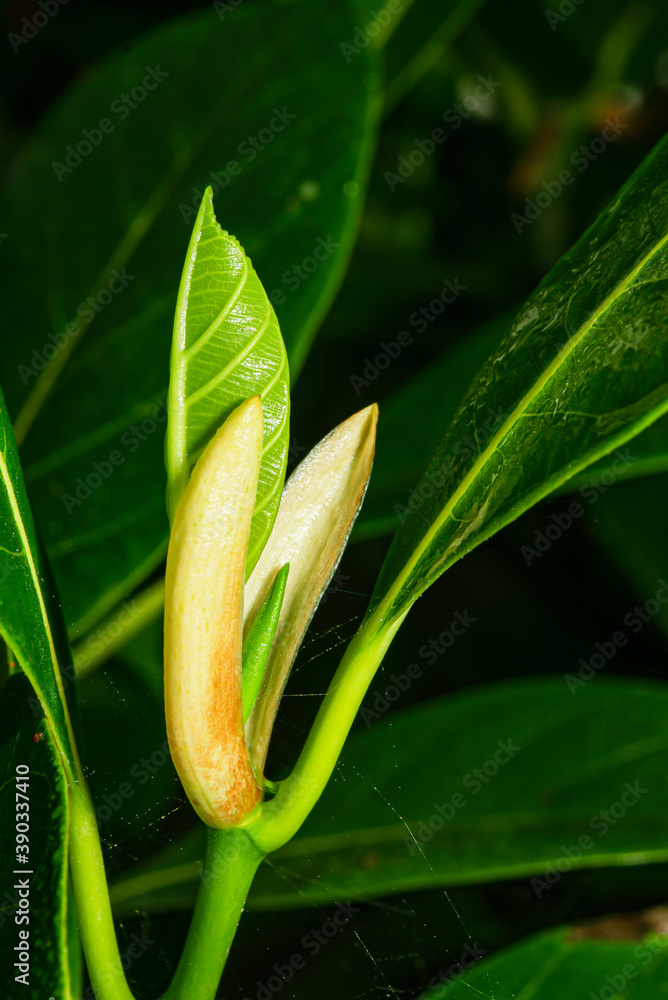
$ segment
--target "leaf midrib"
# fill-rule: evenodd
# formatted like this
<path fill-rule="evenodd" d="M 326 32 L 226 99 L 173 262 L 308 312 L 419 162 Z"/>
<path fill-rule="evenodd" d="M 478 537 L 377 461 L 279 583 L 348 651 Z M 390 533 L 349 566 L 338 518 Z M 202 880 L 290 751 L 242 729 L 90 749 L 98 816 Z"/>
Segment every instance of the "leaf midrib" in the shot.
<path fill-rule="evenodd" d="M 661 251 L 668 241 L 668 232 L 654 244 L 622 281 L 615 286 L 576 334 L 570 339 L 524 395 L 498 431 L 493 435 L 443 509 L 422 538 L 399 574 L 374 612 L 373 617 L 382 622 L 402 588 L 445 523 L 451 517 L 456 506 L 474 484 L 492 456 L 552 378 L 558 374 L 563 365 L 601 318 L 631 286 L 646 265 Z"/>

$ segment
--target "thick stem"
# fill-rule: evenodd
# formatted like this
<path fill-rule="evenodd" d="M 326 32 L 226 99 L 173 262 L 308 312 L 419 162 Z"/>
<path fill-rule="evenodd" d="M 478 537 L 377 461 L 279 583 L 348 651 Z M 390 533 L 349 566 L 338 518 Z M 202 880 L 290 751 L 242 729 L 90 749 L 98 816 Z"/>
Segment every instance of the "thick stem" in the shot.
<path fill-rule="evenodd" d="M 70 788 L 70 867 L 78 914 L 79 930 L 91 982 L 98 1000 L 133 1000 L 133 995 L 128 986 L 121 962 L 114 926 L 101 847 L 94 809 L 85 786 L 79 785 Z"/>
<path fill-rule="evenodd" d="M 196 905 L 184 950 L 173 980 L 162 1000 L 214 1000 L 227 958 L 254 875 L 264 856 L 243 829 L 219 830 L 208 828 L 206 859 Z"/>
<path fill-rule="evenodd" d="M 242 828 L 226 830 L 208 829 L 207 852 L 195 909 L 184 950 L 172 982 L 162 1000 L 214 1000 L 225 964 L 254 875 L 264 856 Z M 78 914 L 79 930 L 91 982 L 98 1000 L 134 1000 L 123 970 L 116 937 L 101 847 L 93 805 L 85 785 L 78 784 L 70 788 L 70 861 L 72 881 Z"/>
<path fill-rule="evenodd" d="M 244 824 L 260 850 L 267 854 L 277 849 L 289 840 L 299 829 L 322 793 L 333 771 L 364 696 L 392 640 L 406 613 L 386 627 L 379 627 L 374 619 L 370 619 L 352 639 L 333 678 L 301 754 L 291 775 L 280 783 L 277 795 Z"/>

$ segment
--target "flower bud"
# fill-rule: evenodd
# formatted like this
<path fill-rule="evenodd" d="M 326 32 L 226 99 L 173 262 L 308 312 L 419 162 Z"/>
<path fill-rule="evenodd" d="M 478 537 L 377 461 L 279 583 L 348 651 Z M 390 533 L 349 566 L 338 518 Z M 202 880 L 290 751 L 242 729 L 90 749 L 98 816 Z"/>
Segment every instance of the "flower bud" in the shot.
<path fill-rule="evenodd" d="M 262 771 L 277 710 L 291 667 L 310 621 L 337 566 L 365 494 L 373 462 L 378 409 L 375 404 L 355 414 L 339 425 L 317 444 L 299 465 L 286 484 L 271 535 L 246 585 L 246 631 L 251 628 L 278 574 L 287 562 L 290 566 L 283 601 L 260 692 L 246 727 L 253 766 L 259 775 Z"/>
<path fill-rule="evenodd" d="M 238 824 L 255 806 L 262 795 L 252 769 L 244 733 L 242 701 L 242 631 L 245 566 L 262 453 L 263 421 L 261 401 L 256 395 L 234 410 L 205 449 L 197 463 L 174 516 L 167 559 L 165 605 L 165 697 L 167 730 L 172 757 L 184 788 L 195 810 L 207 825 L 223 829 Z"/>

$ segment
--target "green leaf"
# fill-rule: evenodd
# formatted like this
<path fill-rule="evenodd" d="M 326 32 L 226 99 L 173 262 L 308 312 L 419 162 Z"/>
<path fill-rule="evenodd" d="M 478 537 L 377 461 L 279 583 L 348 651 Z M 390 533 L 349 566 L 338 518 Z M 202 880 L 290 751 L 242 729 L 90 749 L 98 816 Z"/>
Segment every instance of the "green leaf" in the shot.
<path fill-rule="evenodd" d="M 519 313 L 506 339 L 480 372 L 416 490 L 417 500 L 408 511 L 390 550 L 375 592 L 375 621 L 395 622 L 446 568 L 585 467 L 640 432 L 668 409 L 668 303 L 663 286 L 668 276 L 668 140 L 662 141 L 623 188 L 617 198 L 544 280 Z"/>
<path fill-rule="evenodd" d="M 3 398 L 0 392 L 0 567 L 2 584 L 0 588 L 0 633 L 33 685 L 47 718 L 50 731 L 64 766 L 71 776 L 74 772 L 76 753 L 60 668 L 71 665 L 57 594 L 51 580 L 48 565 L 43 558 L 26 493 L 13 433 Z M 71 669 L 70 680 L 75 676 Z"/>
<path fill-rule="evenodd" d="M 10 678 L 2 691 L 0 714 L 0 769 L 3 779 L 0 789 L 0 855 L 3 861 L 0 877 L 0 967 L 2 971 L 3 995 L 10 997 L 69 997 L 67 905 L 67 805 L 66 784 L 56 751 L 46 733 L 35 742 L 32 736 L 46 729 L 43 712 L 33 711 L 35 692 L 25 677 L 16 675 Z M 16 983 L 14 977 L 23 973 L 24 969 L 14 969 L 20 930 L 29 932 L 29 988 L 22 982 Z M 28 823 L 29 852 L 17 851 L 17 802 Z M 29 922 L 15 923 L 19 900 L 18 885 L 28 881 Z M 19 855 L 30 863 L 24 864 L 17 860 Z"/>
<path fill-rule="evenodd" d="M 656 908 L 639 914 L 617 915 L 577 926 L 545 932 L 504 950 L 490 958 L 483 957 L 472 970 L 463 974 L 463 966 L 450 963 L 456 981 L 448 980 L 448 968 L 442 970 L 443 984 L 425 994 L 429 1000 L 465 1000 L 480 995 L 498 1000 L 561 1000 L 565 997 L 629 1000 L 651 1000 L 664 994 L 668 969 L 668 943 L 665 908 Z M 462 955 L 469 965 L 475 952 L 470 950 Z"/>
<path fill-rule="evenodd" d="M 246 724 L 254 706 L 261 687 L 276 632 L 284 597 L 289 568 L 288 562 L 278 572 L 263 604 L 244 638 L 243 645 L 242 678 L 243 710 L 243 719 Z"/>
<path fill-rule="evenodd" d="M 297 837 L 272 857 L 272 868 L 262 868 L 255 886 L 255 905 L 271 906 L 354 897 L 372 897 L 435 885 L 457 885 L 543 874 L 547 866 L 563 859 L 565 847 L 576 846 L 583 833 L 591 836 L 591 846 L 572 861 L 572 868 L 649 862 L 668 858 L 668 845 L 660 818 L 667 787 L 668 739 L 663 721 L 668 702 L 668 686 L 598 679 L 571 692 L 564 679 L 512 682 L 442 699 L 381 719 L 385 687 L 396 690 L 391 680 L 379 683 L 362 716 L 370 727 L 355 737 L 344 752 L 341 772 L 332 781 Z M 630 783 L 646 790 L 618 822 L 608 825 L 595 817 L 618 802 Z M 494 756 L 507 744 L 522 750 L 499 755 L 507 761 L 501 764 Z M 409 780 L 397 784 L 397 758 Z"/>
<path fill-rule="evenodd" d="M 415 481 L 422 475 L 456 412 L 467 388 L 488 356 L 498 347 L 512 320 L 511 316 L 496 319 L 453 345 L 384 400 L 380 406 L 379 434 L 373 472 L 364 506 L 353 535 L 353 541 L 395 532 L 413 497 Z M 615 452 L 605 456 L 569 479 L 556 490 L 557 494 L 571 493 L 601 482 L 602 486 L 668 471 L 668 418 L 662 417 L 644 430 L 624 452 L 628 460 L 620 463 Z M 494 412 L 489 415 L 494 424 Z"/>
<path fill-rule="evenodd" d="M 264 422 L 263 451 L 247 559 L 247 574 L 252 570 L 271 531 L 280 499 L 287 461 L 289 438 L 289 376 L 287 358 L 276 316 L 257 274 L 236 239 L 220 229 L 214 213 L 211 188 L 207 188 L 198 214 L 186 258 L 176 310 L 169 390 L 166 458 L 170 507 L 174 511 L 185 489 L 191 470 L 208 441 L 234 409 L 255 394 L 261 397 Z"/>
<path fill-rule="evenodd" d="M 564 679 L 507 682 L 379 717 L 391 706 L 401 686 L 393 681 L 378 683 L 361 714 L 368 726 L 347 743 L 339 769 L 299 834 L 259 869 L 249 902 L 265 909 L 328 903 L 344 898 L 375 898 L 438 885 L 451 886 L 530 876 L 540 879 L 557 864 L 568 869 L 645 863 L 668 859 L 662 810 L 668 784 L 667 685 L 598 678 L 571 691 Z M 115 892 L 125 907 L 152 907 L 153 891 L 159 900 L 168 891 L 170 906 L 191 902 L 197 867 L 187 849 L 176 843 L 169 864 L 142 870 L 137 886 L 150 887 L 150 895 L 131 898 L 120 883 Z M 641 792 L 618 820 L 607 822 L 600 812 L 614 810 L 629 786 Z M 592 843 L 578 853 L 578 842 L 586 834 Z M 408 779 L 397 781 L 397 760 Z M 403 672 L 400 685 L 412 683 Z"/>
<path fill-rule="evenodd" d="M 354 33 L 359 16 L 347 3 L 329 0 L 317 4 L 245 3 L 220 20 L 212 6 L 162 27 L 94 68 L 54 106 L 9 174 L 2 214 L 4 230 L 12 235 L 2 246 L 0 313 L 4 327 L 17 332 L 0 344 L 8 404 L 26 434 L 22 449 L 30 492 L 71 624 L 76 632 L 88 629 L 154 569 L 164 556 L 168 525 L 164 510 L 163 436 L 171 323 L 187 240 L 206 186 L 212 183 L 218 214 L 249 255 L 275 307 L 295 374 L 303 363 L 316 330 L 341 281 L 357 229 L 380 111 L 378 53 L 366 47 L 347 64 L 338 45 Z M 65 164 L 68 145 L 74 149 L 105 118 L 115 127 L 58 182 L 52 163 Z M 124 108 L 122 99 L 147 76 L 147 66 L 168 74 L 134 109 Z M 44 294 L 25 295 L 27 275 Z"/>

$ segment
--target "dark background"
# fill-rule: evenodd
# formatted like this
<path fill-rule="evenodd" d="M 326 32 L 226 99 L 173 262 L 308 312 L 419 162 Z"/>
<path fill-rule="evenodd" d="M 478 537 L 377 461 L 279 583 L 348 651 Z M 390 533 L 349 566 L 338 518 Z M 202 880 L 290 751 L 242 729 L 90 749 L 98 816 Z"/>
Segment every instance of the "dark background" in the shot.
<path fill-rule="evenodd" d="M 404 382 L 477 327 L 516 309 L 563 252 L 580 236 L 664 132 L 668 118 L 668 12 L 661 0 L 630 4 L 587 0 L 552 31 L 538 0 L 485 4 L 448 50 L 388 114 L 383 126 L 359 240 L 348 275 L 295 387 L 292 437 L 299 447 L 308 448 L 337 421 L 375 399 L 381 404 Z M 452 690 L 503 678 L 566 672 L 601 639 L 608 639 L 631 606 L 653 594 L 650 578 L 614 544 L 620 532 L 634 552 L 633 487 L 619 487 L 621 502 L 606 507 L 606 497 L 530 567 L 521 551 L 567 502 L 566 497 L 547 501 L 458 564 L 418 602 L 388 655 L 387 672 L 404 670 L 423 641 L 446 627 L 454 611 L 468 609 L 479 623 L 407 692 L 401 707 Z M 355 928 L 332 943 L 309 977 L 284 986 L 284 997 L 320 996 L 413 996 L 439 965 L 441 941 L 461 934 L 454 907 L 472 937 L 491 950 L 538 929 L 588 916 L 652 905 L 666 899 L 668 868 L 660 866 L 568 873 L 541 903 L 523 880 L 451 891 L 452 904 L 438 888 L 366 907 Z M 1 62 L 0 159 L 5 166 L 55 99 L 98 58 L 178 14 L 204 5 L 174 2 L 71 2 L 16 56 L 6 44 Z M 289 694 L 321 693 L 369 597 L 389 539 L 384 536 L 356 542 L 346 553 L 333 591 L 319 612 L 291 680 Z M 249 914 L 236 941 L 226 996 L 241 996 L 311 928 L 324 920 L 323 911 L 305 909 L 285 915 Z M 504 82 L 494 97 L 393 193 L 383 175 L 439 122 L 441 111 L 462 97 L 472 78 L 491 74 Z M 411 313 L 439 291 L 443 279 L 458 277 L 467 290 L 374 384 L 357 396 L 350 381 L 383 340 L 394 339 Z M 570 151 L 598 135 L 607 116 L 617 116 L 629 126 L 532 225 L 518 234 L 509 218 L 557 175 Z M 142 997 L 165 985 L 174 952 L 187 926 L 186 913 L 124 920 L 123 935 L 145 930 L 160 943 L 132 973 Z M 122 672 L 111 685 L 103 674 L 91 680 L 85 697 L 93 789 L 104 790 L 104 754 L 118 717 L 109 705 L 110 690 L 126 702 Z M 609 675 L 665 677 L 666 621 L 658 617 L 605 668 Z M 317 699 L 295 697 L 286 701 L 272 747 L 274 770 L 286 769 L 299 746 Z M 141 836 L 117 830 L 108 836 L 110 867 L 118 872 L 143 851 Z M 24 0 L 2 6 L 3 37 L 39 8 Z M 178 809 L 159 829 L 165 841 L 183 825 Z M 650 500 L 647 517 L 662 531 L 660 499 Z M 433 13 L 439 0 L 415 0 Z M 144 640 L 159 647 L 156 628 Z"/>

